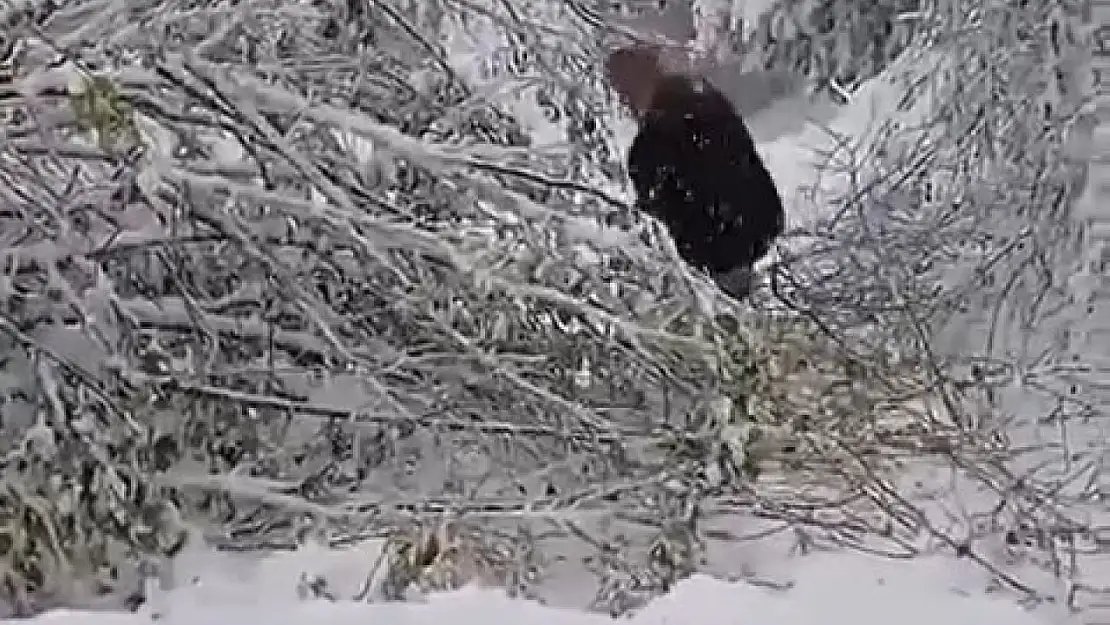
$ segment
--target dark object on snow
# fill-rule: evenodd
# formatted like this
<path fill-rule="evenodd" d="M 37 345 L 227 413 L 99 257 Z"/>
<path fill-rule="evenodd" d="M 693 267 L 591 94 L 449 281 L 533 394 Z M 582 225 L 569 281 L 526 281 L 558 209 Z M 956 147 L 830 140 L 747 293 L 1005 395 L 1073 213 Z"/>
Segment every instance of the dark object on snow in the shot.
<path fill-rule="evenodd" d="M 724 95 L 700 78 L 665 73 L 661 66 L 657 49 L 635 48 L 616 52 L 610 56 L 607 69 L 611 81 L 639 118 L 639 131 L 632 144 L 627 165 L 637 198 L 637 208 L 663 221 L 683 258 L 692 265 L 709 272 L 725 292 L 740 299 L 750 292 L 752 264 L 769 252 L 771 242 L 784 231 L 784 212 L 781 198 L 769 173 L 758 154 L 744 122 Z"/>

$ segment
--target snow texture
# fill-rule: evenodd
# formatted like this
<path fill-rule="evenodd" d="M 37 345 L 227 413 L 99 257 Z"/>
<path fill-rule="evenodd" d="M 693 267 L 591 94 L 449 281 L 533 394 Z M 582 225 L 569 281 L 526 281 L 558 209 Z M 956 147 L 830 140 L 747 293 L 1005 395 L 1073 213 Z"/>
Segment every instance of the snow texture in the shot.
<path fill-rule="evenodd" d="M 634 625 L 722 624 L 769 625 L 932 625 L 1040 625 L 1069 623 L 1067 616 L 1047 608 L 1027 611 L 1005 596 L 989 596 L 970 590 L 982 582 L 982 572 L 941 557 L 902 562 L 858 554 L 817 554 L 787 561 L 792 574 L 778 582 L 724 581 L 698 575 L 687 580 L 628 620 Z M 375 556 L 371 547 L 355 550 L 324 552 L 312 549 L 257 559 L 227 555 L 193 555 L 188 563 L 194 582 L 131 614 L 61 611 L 46 613 L 29 622 L 44 625 L 121 625 L 149 623 L 154 615 L 165 625 L 230 625 L 254 622 L 272 625 L 326 623 L 330 625 L 446 623 L 465 625 L 496 622 L 541 625 L 600 625 L 613 622 L 609 617 L 506 598 L 501 592 L 474 587 L 432 596 L 423 602 L 366 604 L 351 601 L 299 600 L 294 592 L 301 571 L 326 575 L 342 591 L 357 590 L 367 565 Z"/>

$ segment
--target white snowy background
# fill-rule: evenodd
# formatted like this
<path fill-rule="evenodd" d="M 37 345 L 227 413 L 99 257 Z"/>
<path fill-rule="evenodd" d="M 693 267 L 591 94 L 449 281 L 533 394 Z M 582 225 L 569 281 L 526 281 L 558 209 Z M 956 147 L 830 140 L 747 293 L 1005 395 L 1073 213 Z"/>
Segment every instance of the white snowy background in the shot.
<path fill-rule="evenodd" d="M 776 574 L 780 577 L 775 588 L 748 582 L 729 582 L 698 575 L 682 582 L 672 593 L 658 599 L 631 617 L 618 620 L 640 625 L 912 625 L 1043 625 L 1081 622 L 1061 610 L 1044 607 L 1030 611 L 1014 602 L 1012 596 L 983 593 L 983 571 L 939 556 L 904 562 L 866 555 L 816 554 L 780 562 Z M 299 600 L 295 591 L 300 574 L 306 570 L 329 576 L 338 592 L 356 592 L 365 581 L 365 571 L 376 555 L 371 545 L 354 550 L 328 551 L 307 548 L 299 553 L 252 558 L 188 554 L 180 565 L 197 580 L 133 614 L 53 611 L 30 621 L 43 624 L 124 625 L 157 622 L 179 625 L 239 625 L 250 623 L 278 625 L 379 623 L 383 625 L 521 623 L 533 625 L 601 625 L 614 622 L 607 616 L 506 598 L 503 592 L 475 587 L 434 595 L 415 603 L 364 604 L 350 601 Z"/>

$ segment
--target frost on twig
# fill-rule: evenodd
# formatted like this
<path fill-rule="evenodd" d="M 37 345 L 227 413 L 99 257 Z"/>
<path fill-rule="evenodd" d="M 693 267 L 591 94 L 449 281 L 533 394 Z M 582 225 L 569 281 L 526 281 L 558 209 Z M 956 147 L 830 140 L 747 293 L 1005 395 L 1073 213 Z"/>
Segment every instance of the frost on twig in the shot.
<path fill-rule="evenodd" d="M 895 98 L 898 112 L 872 128 L 862 141 L 830 132 L 829 149 L 820 154 L 828 180 L 844 189 L 837 211 L 807 235 L 817 242 L 802 255 L 787 251 L 772 281 L 787 306 L 814 319 L 858 353 L 871 354 L 881 345 L 893 353 L 911 354 L 927 376 L 953 384 L 935 397 L 954 420 L 959 440 L 992 441 L 974 455 L 959 441 L 943 453 L 955 467 L 944 500 L 937 493 L 905 522 L 926 528 L 934 545 L 981 564 L 1000 585 L 1043 601 L 1061 575 L 1094 575 L 1085 556 L 1094 550 L 1103 521 L 1075 522 L 1076 516 L 1096 515 L 1088 502 L 1100 487 L 1091 472 L 1105 452 L 1104 435 L 1091 419 L 1105 402 L 1088 382 L 1100 366 L 1080 332 L 1098 295 L 1071 291 L 1063 285 L 1087 271 L 1083 241 L 1094 233 L 1075 210 L 1086 179 L 1086 163 L 1073 157 L 1075 143 L 1083 143 L 1087 51 L 1080 45 L 1060 45 L 1063 40 L 1079 42 L 1085 29 L 1080 5 L 1067 2 L 1021 7 L 941 2 L 914 16 L 923 28 L 915 42 L 887 72 L 906 90 Z M 978 410 L 948 410 L 961 397 L 973 399 Z M 910 501 L 911 483 L 897 496 Z M 1086 448 L 1072 461 L 1075 443 Z M 932 429 L 931 419 L 913 426 Z M 805 288 L 816 281 L 829 288 Z"/>

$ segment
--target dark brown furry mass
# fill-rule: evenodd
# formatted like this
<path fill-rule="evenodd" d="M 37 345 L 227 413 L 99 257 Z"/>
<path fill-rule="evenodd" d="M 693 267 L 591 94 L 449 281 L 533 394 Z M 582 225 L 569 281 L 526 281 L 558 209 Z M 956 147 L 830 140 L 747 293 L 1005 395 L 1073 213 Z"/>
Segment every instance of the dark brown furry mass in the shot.
<path fill-rule="evenodd" d="M 682 257 L 693 266 L 709 271 L 727 293 L 742 298 L 749 291 L 751 265 L 767 253 L 772 242 L 784 229 L 784 207 L 773 180 L 757 152 L 745 123 L 725 96 L 702 79 L 668 74 L 659 69 L 658 54 L 651 50 L 625 50 L 610 56 L 608 69 L 612 82 L 637 114 L 640 127 L 631 147 L 627 165 L 637 198 L 637 207 L 665 223 Z"/>

